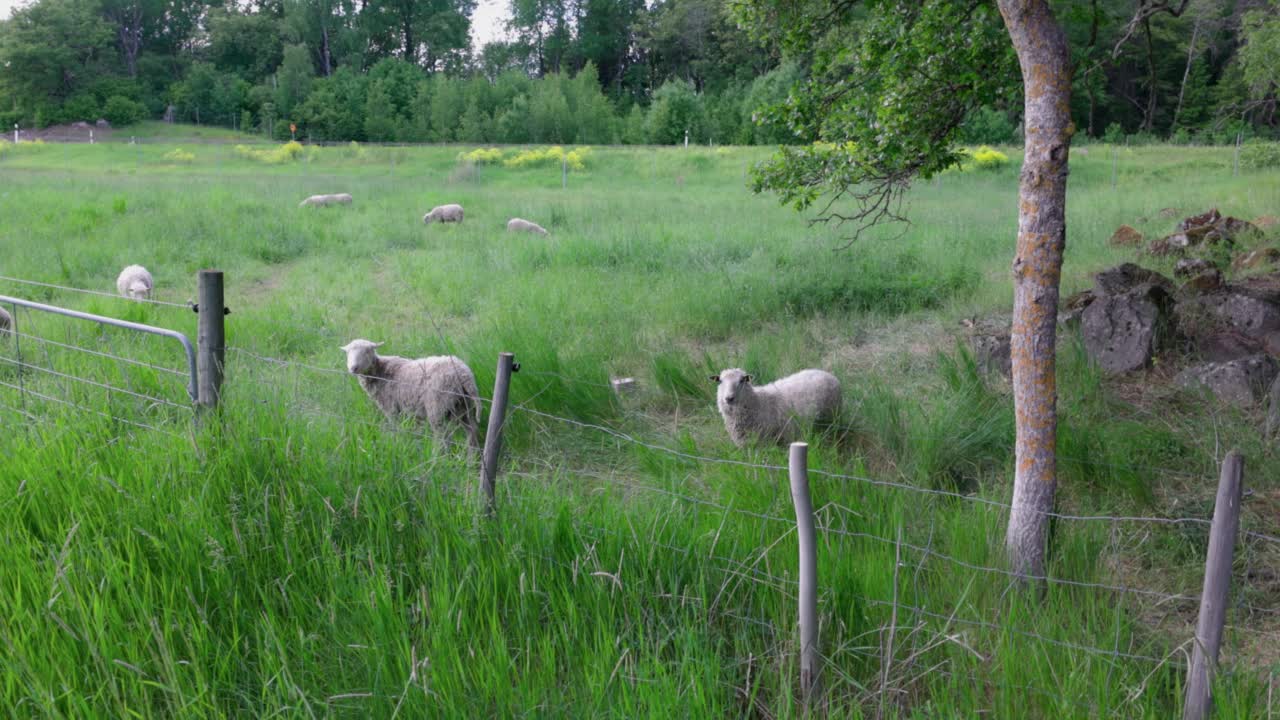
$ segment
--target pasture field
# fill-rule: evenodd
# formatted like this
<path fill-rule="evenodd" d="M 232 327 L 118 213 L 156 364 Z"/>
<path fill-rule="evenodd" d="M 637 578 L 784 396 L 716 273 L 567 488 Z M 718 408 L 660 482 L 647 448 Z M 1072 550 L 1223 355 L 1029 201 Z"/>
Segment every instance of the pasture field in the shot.
<path fill-rule="evenodd" d="M 818 516 L 823 711 L 832 717 L 966 718 L 1171 717 L 1178 715 L 1207 537 L 1204 524 L 1056 519 L 1049 581 L 1039 593 L 1018 589 L 1002 571 L 1003 527 L 1012 474 L 1013 413 L 1007 383 L 981 375 L 961 343 L 963 318 L 1008 315 L 1018 167 L 947 174 L 912 191 L 909 228 L 877 230 L 853 242 L 747 188 L 748 168 L 767 151 L 741 148 L 595 148 L 563 188 L 559 164 L 517 169 L 459 164 L 460 147 L 311 149 L 279 165 L 242 157 L 229 145 L 180 145 L 163 138 L 144 144 L 22 146 L 0 154 L 0 276 L 111 293 L 121 267 L 141 262 L 156 276 L 158 300 L 193 301 L 198 268 L 226 271 L 227 381 L 218 414 L 192 418 L 176 344 L 62 318 L 19 312 L 19 334 L 0 349 L 0 708 L 10 717 L 799 717 L 795 536 L 783 449 L 735 449 L 716 414 L 709 373 L 741 365 L 764 382 L 804 367 L 827 367 L 844 382 L 844 419 L 811 438 L 811 490 Z M 1224 410 L 1170 386 L 1170 367 L 1123 379 L 1105 378 L 1085 360 L 1077 334 L 1060 338 L 1061 512 L 1072 516 L 1211 517 L 1219 459 L 1232 446 L 1246 454 L 1246 500 L 1232 598 L 1215 718 L 1280 718 L 1280 544 L 1280 453 L 1260 438 L 1260 413 Z M 1161 208 L 1251 217 L 1280 213 L 1280 172 L 1232 172 L 1231 148 L 1090 148 L 1072 154 L 1064 294 L 1089 286 L 1091 273 L 1137 256 L 1106 241 L 1121 222 L 1153 235 L 1173 229 Z M 517 354 L 495 520 L 477 513 L 477 462 L 384 421 L 345 370 L 340 346 L 357 337 L 386 342 L 381 352 L 409 356 L 455 353 L 470 363 L 487 398 L 499 350 Z M 191 310 L 0 281 L 0 292 L 196 334 Z M 421 215 L 448 201 L 466 206 L 464 224 L 423 226 Z M 299 209 L 302 197 L 344 191 L 356 198 L 351 207 Z M 549 238 L 505 233 L 513 215 L 546 225 Z M 609 379 L 636 377 L 637 392 L 617 398 Z M 1172 261 L 1136 260 L 1168 273 Z"/>

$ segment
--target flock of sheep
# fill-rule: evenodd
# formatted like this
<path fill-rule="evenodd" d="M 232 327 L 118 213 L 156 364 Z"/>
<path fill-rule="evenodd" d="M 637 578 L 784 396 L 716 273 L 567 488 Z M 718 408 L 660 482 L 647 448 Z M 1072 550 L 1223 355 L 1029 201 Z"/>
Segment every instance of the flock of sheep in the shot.
<path fill-rule="evenodd" d="M 425 224 L 438 223 L 461 223 L 464 219 L 464 208 L 458 204 L 447 204 L 432 208 L 422 219 Z M 309 196 L 300 203 L 299 207 L 327 207 L 333 205 L 350 205 L 353 200 L 352 195 L 345 193 L 337 194 L 322 194 Z M 537 223 L 519 218 L 512 218 L 507 223 L 506 227 L 509 232 L 530 232 L 543 235 L 549 235 L 548 231 Z"/>
<path fill-rule="evenodd" d="M 447 440 L 454 424 L 466 433 L 469 450 L 478 451 L 481 403 L 474 374 L 464 361 L 454 356 L 435 356 L 416 359 L 379 355 L 375 350 L 383 344 L 357 338 L 341 348 L 347 355 L 347 370 L 358 377 L 361 387 L 392 422 L 404 418 L 427 423 L 438 442 Z M 840 380 L 824 370 L 808 369 L 759 387 L 752 384 L 752 375 L 733 367 L 710 379 L 718 385 L 717 405 L 731 439 L 740 447 L 753 441 L 786 442 L 797 438 L 803 423 L 834 420 L 842 407 Z M 448 204 L 435 207 L 422 218 L 425 224 L 463 222 L 465 214 L 462 205 Z M 350 194 L 312 195 L 301 202 L 300 207 L 322 207 L 353 202 Z M 549 233 L 538 224 L 521 218 L 511 218 L 506 225 L 508 232 Z"/>
<path fill-rule="evenodd" d="M 462 359 L 451 355 L 411 359 L 375 352 L 383 343 L 358 338 L 339 348 L 346 354 L 348 372 L 356 376 L 362 389 L 391 422 L 404 419 L 427 424 L 438 443 L 446 443 L 457 428 L 465 431 L 469 453 L 480 449 L 481 400 L 474 373 Z M 781 443 L 797 440 L 806 423 L 832 421 L 840 414 L 842 393 L 839 379 L 830 373 L 819 369 L 806 369 L 762 386 L 753 385 L 753 376 L 739 368 L 729 368 L 710 378 L 717 386 L 717 406 L 731 440 L 740 448 L 752 442 Z M 131 265 L 123 269 L 115 282 L 119 295 L 136 300 L 150 299 L 154 286 L 153 276 L 144 266 Z M 423 218 L 424 222 L 462 222 L 463 210 L 459 204 L 437 206 Z M 351 203 L 350 194 L 312 196 L 303 201 L 303 207 Z M 514 217 L 507 223 L 507 230 L 546 233 L 545 229 L 529 221 Z M 8 331 L 13 325 L 12 317 L 0 308 L 0 332 Z"/>

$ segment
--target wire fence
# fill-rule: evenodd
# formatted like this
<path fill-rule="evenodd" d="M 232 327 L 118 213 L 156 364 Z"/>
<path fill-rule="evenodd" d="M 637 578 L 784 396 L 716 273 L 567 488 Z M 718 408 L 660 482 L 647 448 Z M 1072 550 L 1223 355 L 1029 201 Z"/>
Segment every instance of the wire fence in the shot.
<path fill-rule="evenodd" d="M 910 540 L 912 522 L 899 521 L 896 538 L 879 530 L 886 526 L 832 500 L 815 509 L 824 550 L 832 555 L 894 552 L 892 597 L 844 588 L 825 588 L 826 603 L 854 601 L 929 625 L 935 637 L 944 637 L 953 625 L 983 631 L 990 638 L 1009 638 L 1113 663 L 1123 661 L 1148 665 L 1147 679 L 1162 668 L 1183 671 L 1186 640 L 1191 606 L 1201 599 L 1195 588 L 1168 589 L 1046 574 L 1027 575 L 935 547 L 932 526 L 926 543 Z M 692 513 L 707 512 L 719 515 L 719 527 L 709 551 L 632 533 L 632 544 L 716 569 L 724 579 L 714 596 L 654 595 L 655 599 L 698 606 L 709 616 L 727 617 L 765 631 L 771 646 L 761 654 L 793 651 L 790 630 L 775 620 L 740 613 L 734 601 L 745 587 L 764 588 L 787 604 L 795 603 L 798 581 L 791 576 L 790 543 L 796 524 L 795 517 L 704 497 L 694 489 L 644 482 L 645 473 L 633 466 L 612 474 L 588 467 L 549 466 L 544 459 L 514 457 L 508 462 L 515 477 L 586 479 L 662 499 Z M 155 410 L 191 410 L 190 404 L 130 386 L 127 368 L 169 378 L 186 374 L 163 364 L 50 337 L 27 318 L 18 318 L 0 363 L 17 373 L 0 381 L 5 397 L 0 409 L 37 423 L 41 418 L 37 403 L 48 403 L 107 418 L 133 428 L 186 439 L 170 422 L 145 422 Z M 1156 608 L 1179 608 L 1174 632 L 1148 632 L 1137 648 L 1105 647 L 1052 635 L 1000 614 L 998 602 L 955 599 L 938 607 L 916 593 L 898 596 L 898 577 L 942 572 L 963 586 L 988 585 L 992 578 L 1007 580 L 1006 590 L 1029 580 L 1066 591 L 1095 593 L 1096 598 L 1128 604 L 1139 619 Z M 291 411 L 338 425 L 426 438 L 423 428 L 366 419 L 322 405 L 309 378 L 319 377 L 351 389 L 355 379 L 347 370 L 270 356 L 244 348 L 230 347 L 232 377 L 272 372 L 293 377 L 292 392 L 276 383 L 279 399 Z M 675 447 L 605 423 L 562 416 L 533 407 L 537 392 L 508 409 L 504 427 L 560 427 L 591 435 L 619 447 L 628 446 L 669 457 L 696 468 L 720 467 L 748 470 L 770 478 L 784 479 L 788 466 L 713 455 Z M 1012 504 L 980 495 L 926 487 L 853 473 L 811 469 L 809 474 L 827 484 L 821 491 L 837 496 L 844 487 L 860 486 L 907 498 L 926 498 L 1008 512 Z M 1211 526 L 1209 518 L 1075 514 L 1055 511 L 1047 515 L 1075 527 L 1102 526 L 1112 533 L 1122 526 Z M 730 522 L 758 529 L 763 541 L 744 558 L 716 551 L 716 544 Z M 616 386 L 592 380 L 578 380 L 559 373 L 525 369 L 526 376 L 613 392 Z M 541 496 L 535 483 L 507 483 L 504 492 L 509 500 L 535 504 Z M 991 678 L 979 678 L 953 663 L 930 669 L 939 677 L 990 685 Z M 1271 551 L 1280 549 L 1280 537 L 1258 531 L 1242 529 L 1240 536 Z M 619 534 L 579 518 L 574 524 L 585 538 L 599 541 Z M 1235 624 L 1227 625 L 1234 634 L 1273 642 L 1280 632 Z M 828 673 L 841 674 L 840 659 L 856 639 L 842 638 L 828 654 Z M 0 280 L 98 296 L 105 293 L 0 276 Z M 590 571 L 603 582 L 621 584 L 623 580 L 599 563 Z M 1044 688 L 1010 686 L 1069 703 L 1074 700 Z M 1235 612 L 1268 615 L 1279 611 L 1237 602 Z M 891 663 L 894 653 L 878 645 L 862 649 Z M 403 470 L 405 478 L 432 466 L 434 458 Z M 51 353 L 80 359 L 80 364 L 57 365 Z M 43 365 L 29 356 L 32 344 L 45 352 Z M 971 548 L 974 555 L 984 558 L 992 549 L 984 545 Z M 1108 464 L 1134 471 L 1158 472 L 1162 469 Z M 445 391 L 490 406 L 490 399 Z M 108 380 L 103 373 L 112 368 L 125 382 Z M 111 397 L 133 402 L 132 408 L 120 408 Z M 1097 563 L 1092 572 L 1105 576 L 1105 563 Z M 155 301 L 159 305 L 187 308 L 183 304 Z M 859 550 L 868 543 L 883 551 Z M 1237 576 L 1236 582 L 1247 585 L 1250 578 Z M 915 507 L 910 499 L 899 506 Z"/>

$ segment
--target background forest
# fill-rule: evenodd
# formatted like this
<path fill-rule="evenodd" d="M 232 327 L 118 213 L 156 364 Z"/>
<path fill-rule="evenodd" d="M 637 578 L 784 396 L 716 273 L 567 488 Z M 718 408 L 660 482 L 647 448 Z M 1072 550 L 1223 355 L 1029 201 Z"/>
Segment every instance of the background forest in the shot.
<path fill-rule="evenodd" d="M 504 41 L 472 44 L 475 0 L 261 0 L 250 2 L 203 0 L 33 0 L 0 22 L 0 123 L 39 126 L 104 118 L 118 126 L 160 117 L 288 137 L 291 122 L 303 139 L 338 141 L 675 144 L 685 141 L 720 144 L 770 144 L 810 142 L 763 109 L 784 102 L 792 85 L 805 80 L 810 58 L 785 56 L 772 42 L 741 29 L 732 0 L 509 0 Z M 1280 74 L 1280 6 L 1272 0 L 1194 0 L 1180 17 L 1158 15 L 1141 24 L 1123 44 L 1133 1 L 1077 0 L 1057 4 L 1078 55 L 1073 109 L 1078 129 L 1110 141 L 1170 138 L 1179 142 L 1233 142 L 1238 137 L 1276 137 L 1280 121 L 1275 109 Z M 974 143 L 1016 142 L 1022 102 L 1015 79 L 1001 104 L 977 110 L 967 120 L 963 140 Z"/>

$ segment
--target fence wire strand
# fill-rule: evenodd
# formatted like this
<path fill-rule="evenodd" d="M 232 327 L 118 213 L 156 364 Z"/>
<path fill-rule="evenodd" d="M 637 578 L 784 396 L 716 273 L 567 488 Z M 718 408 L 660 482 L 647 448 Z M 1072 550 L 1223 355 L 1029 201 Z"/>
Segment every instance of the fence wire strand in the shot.
<path fill-rule="evenodd" d="M 14 335 L 41 343 L 45 345 L 50 345 L 95 356 L 178 376 L 184 378 L 189 378 L 189 373 L 179 370 L 117 355 L 89 349 L 82 346 L 63 343 L 39 336 L 15 331 L 11 331 Z"/>
<path fill-rule="evenodd" d="M 130 396 L 140 399 L 185 410 L 193 410 L 192 406 L 179 404 L 165 399 L 140 393 L 115 386 L 60 372 L 53 369 L 18 361 L 5 357 L 0 357 L 0 362 L 4 362 L 18 366 L 20 370 L 24 368 L 34 370 L 65 379 L 113 392 Z"/>
<path fill-rule="evenodd" d="M 78 410 L 94 414 L 143 429 L 151 430 L 163 434 L 182 440 L 187 439 L 183 436 L 152 425 L 124 418 L 105 412 L 84 406 L 68 400 L 47 395 L 0 380 L 0 385 L 30 396 L 74 408 Z"/>
<path fill-rule="evenodd" d="M 27 280 L 0 275 L 0 281 L 41 287 L 110 298 L 123 301 L 136 302 L 141 302 L 154 305 L 190 309 L 194 306 L 190 303 L 177 303 L 147 298 L 127 298 L 117 294 L 106 292 L 42 282 Z"/>

